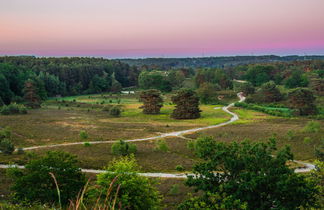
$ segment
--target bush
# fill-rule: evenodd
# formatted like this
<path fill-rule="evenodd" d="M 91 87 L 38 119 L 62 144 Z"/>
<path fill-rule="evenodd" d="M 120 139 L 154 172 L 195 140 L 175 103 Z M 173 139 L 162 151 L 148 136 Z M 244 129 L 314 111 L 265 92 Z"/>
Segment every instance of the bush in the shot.
<path fill-rule="evenodd" d="M 0 130 L 0 151 L 5 154 L 9 155 L 13 153 L 15 149 L 13 143 L 11 141 L 11 132 L 9 128 L 7 127 L 5 128 Z"/>
<path fill-rule="evenodd" d="M 178 165 L 174 168 L 178 171 L 184 171 L 184 167 L 182 165 Z"/>
<path fill-rule="evenodd" d="M 87 137 L 89 137 L 87 132 L 83 130 L 79 132 L 81 133 L 79 135 L 82 140 L 85 140 L 89 138 Z"/>
<path fill-rule="evenodd" d="M 13 153 L 15 149 L 14 145 L 13 144 L 10 139 L 3 139 L 1 140 L 0 141 L 0 151 L 4 153 L 5 154 L 9 155 Z"/>
<path fill-rule="evenodd" d="M 86 147 L 88 147 L 92 145 L 88 142 L 84 142 L 83 146 L 84 145 Z"/>
<path fill-rule="evenodd" d="M 319 122 L 311 121 L 309 121 L 303 129 L 304 132 L 311 133 L 316 133 L 320 131 L 321 126 Z"/>
<path fill-rule="evenodd" d="M 169 148 L 165 140 L 158 140 L 157 142 L 156 140 L 155 147 L 155 151 L 167 152 L 169 149 Z"/>
<path fill-rule="evenodd" d="M 104 198 L 108 192 L 108 188 L 113 180 L 116 180 L 110 193 L 114 195 L 118 191 L 118 196 L 116 202 L 118 204 L 120 204 L 122 209 L 131 209 L 135 210 L 150 209 L 160 209 L 161 197 L 158 192 L 153 186 L 149 178 L 138 175 L 139 167 L 136 162 L 134 156 L 124 157 L 118 160 L 112 161 L 106 169 L 108 172 L 97 175 L 97 185 L 96 190 L 98 195 L 102 194 Z M 95 198 L 99 196 L 95 196 Z"/>
<path fill-rule="evenodd" d="M 27 114 L 27 110 L 25 106 L 20 104 L 12 103 L 11 104 L 2 106 L 2 108 L 0 110 L 0 114 L 4 115 L 21 114 Z"/>
<path fill-rule="evenodd" d="M 177 184 L 175 184 L 171 186 L 169 193 L 171 195 L 178 195 L 179 193 L 179 185 Z"/>
<path fill-rule="evenodd" d="M 234 105 L 237 107 L 245 108 L 248 109 L 258 111 L 271 115 L 276 116 L 287 117 L 291 117 L 293 113 L 293 110 L 290 109 L 285 107 L 277 107 L 275 106 L 273 107 L 269 105 L 267 106 L 263 106 L 255 104 L 249 103 L 240 102 L 236 102 Z"/>
<path fill-rule="evenodd" d="M 114 106 L 109 110 L 109 114 L 114 117 L 120 117 L 121 113 L 121 108 L 118 106 Z"/>
<path fill-rule="evenodd" d="M 312 141 L 313 140 L 309 137 L 305 137 L 303 141 L 304 141 L 305 144 L 310 144 Z"/>
<path fill-rule="evenodd" d="M 83 187 L 85 183 L 85 177 L 81 170 L 77 165 L 78 162 L 75 156 L 68 153 L 55 151 L 49 151 L 45 156 L 30 160 L 25 166 L 25 169 L 11 168 L 7 170 L 9 177 L 13 179 L 12 191 L 14 192 L 13 196 L 15 201 L 20 202 L 24 200 L 32 203 L 37 202 L 50 204 L 62 202 L 63 205 L 68 204 L 69 200 L 77 197 L 77 195 Z M 58 196 L 56 185 L 50 173 L 53 173 L 60 189 L 60 196 Z"/>
<path fill-rule="evenodd" d="M 120 141 L 113 144 L 111 149 L 113 154 L 115 155 L 119 155 L 126 156 L 131 154 L 135 154 L 137 152 L 137 148 L 135 144 L 131 144 L 122 140 L 120 140 Z"/>

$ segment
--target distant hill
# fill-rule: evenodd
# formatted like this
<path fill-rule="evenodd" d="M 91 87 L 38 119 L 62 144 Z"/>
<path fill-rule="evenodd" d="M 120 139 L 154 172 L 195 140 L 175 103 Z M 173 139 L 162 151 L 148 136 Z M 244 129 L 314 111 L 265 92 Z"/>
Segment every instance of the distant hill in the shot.
<path fill-rule="evenodd" d="M 263 63 L 282 62 L 293 61 L 316 60 L 324 60 L 324 56 L 317 55 L 307 56 L 299 56 L 295 55 L 287 56 L 265 55 L 263 56 L 241 56 L 219 57 L 208 57 L 186 58 L 155 58 L 133 59 L 117 59 L 121 62 L 140 67 L 146 67 L 151 69 L 154 68 L 165 69 L 188 68 L 204 68 L 202 67 L 222 68 L 230 66 L 234 66 L 238 65 L 256 63 Z"/>

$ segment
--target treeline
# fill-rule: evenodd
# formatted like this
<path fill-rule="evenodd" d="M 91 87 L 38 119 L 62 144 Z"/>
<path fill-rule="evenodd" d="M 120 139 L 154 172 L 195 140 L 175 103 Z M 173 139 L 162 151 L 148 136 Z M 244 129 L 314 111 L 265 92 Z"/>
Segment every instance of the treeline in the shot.
<path fill-rule="evenodd" d="M 134 59 L 118 59 L 122 62 L 130 65 L 134 65 L 146 69 L 159 69 L 166 70 L 170 69 L 187 68 L 221 68 L 234 66 L 247 64 L 264 63 L 289 62 L 295 61 L 314 60 L 324 60 L 324 56 L 284 56 L 266 55 L 261 56 L 240 56 L 218 57 L 207 57 L 185 58 L 156 58 Z"/>
<path fill-rule="evenodd" d="M 136 67 L 131 67 L 127 64 L 116 61 L 109 60 L 101 58 L 82 58 L 78 57 L 72 58 L 38 58 L 31 56 L 22 56 L 12 57 L 0 57 L 0 99 L 6 104 L 13 102 L 18 102 L 23 96 L 23 91 L 26 81 L 30 80 L 36 88 L 38 94 L 41 99 L 45 99 L 48 97 L 59 95 L 71 95 L 95 93 L 99 93 L 105 91 L 119 91 L 123 87 L 136 86 L 137 82 L 139 71 Z"/>

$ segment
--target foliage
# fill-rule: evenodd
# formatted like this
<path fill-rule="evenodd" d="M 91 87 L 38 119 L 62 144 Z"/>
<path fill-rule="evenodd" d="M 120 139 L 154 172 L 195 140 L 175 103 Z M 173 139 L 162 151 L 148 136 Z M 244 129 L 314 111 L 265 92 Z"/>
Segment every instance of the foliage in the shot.
<path fill-rule="evenodd" d="M 214 141 L 212 137 L 204 137 L 197 140 L 195 147 L 195 154 L 203 161 L 195 165 L 193 171 L 196 177 L 188 176 L 187 185 L 193 186 L 198 190 L 203 191 L 205 196 L 209 199 L 208 193 L 225 193 L 225 197 L 230 196 L 232 201 L 239 201 L 247 204 L 247 209 L 270 209 L 274 206 L 279 209 L 294 209 L 312 206 L 317 192 L 314 183 L 307 181 L 303 175 L 296 174 L 292 169 L 288 168 L 286 162 L 294 158 L 288 146 L 284 148 L 273 155 L 276 150 L 276 146 L 275 139 L 270 139 L 268 143 L 252 143 L 245 141 L 241 143 L 233 142 L 229 144 Z M 208 201 L 207 205 L 212 206 L 213 202 L 200 196 L 200 199 Z"/>
<path fill-rule="evenodd" d="M 172 185 L 169 191 L 169 194 L 174 195 L 180 194 L 179 193 L 179 185 L 177 184 L 173 184 L 175 185 Z"/>
<path fill-rule="evenodd" d="M 187 89 L 182 89 L 177 92 L 177 94 L 172 96 L 171 98 L 172 102 L 176 104 L 176 108 L 173 111 L 171 117 L 177 119 L 195 119 L 200 117 L 200 113 L 201 111 L 199 108 L 199 99 L 195 92 L 193 90 Z"/>
<path fill-rule="evenodd" d="M 162 108 L 163 104 L 163 99 L 162 99 L 160 91 L 159 91 L 155 89 L 149 89 L 151 90 L 142 91 L 140 94 L 140 100 L 143 102 L 143 106 L 139 107 L 144 110 L 143 111 L 144 114 L 156 114 L 160 113 L 160 109 Z"/>
<path fill-rule="evenodd" d="M 206 83 L 201 84 L 197 91 L 197 95 L 199 96 L 201 103 L 206 104 L 212 104 L 218 101 L 217 96 L 217 95 L 216 91 L 220 90 L 220 87 L 211 83 L 206 82 Z"/>
<path fill-rule="evenodd" d="M 313 121 L 309 121 L 303 129 L 304 132 L 311 133 L 315 133 L 319 132 L 321 128 L 321 124 L 319 122 Z"/>
<path fill-rule="evenodd" d="M 307 87 L 307 86 L 309 82 L 307 78 L 303 73 L 304 72 L 296 70 L 292 72 L 292 73 L 284 82 L 286 88 L 292 88 L 303 87 Z"/>
<path fill-rule="evenodd" d="M 27 107 L 35 109 L 36 108 L 40 108 L 41 100 L 38 94 L 37 93 L 37 89 L 36 91 L 35 84 L 30 80 L 25 83 L 24 92 L 24 99 L 26 103 L 25 104 Z"/>
<path fill-rule="evenodd" d="M 112 161 L 106 168 L 107 172 L 97 175 L 97 183 L 98 187 L 96 187 L 97 194 L 105 195 L 110 184 L 115 177 L 117 177 L 116 181 L 113 185 L 112 193 L 114 194 L 117 190 L 119 186 L 119 189 L 117 203 L 121 205 L 123 209 L 132 209 L 136 210 L 145 209 L 159 209 L 160 207 L 161 197 L 158 192 L 153 186 L 148 178 L 138 175 L 139 166 L 137 164 L 133 155 L 129 157 L 124 157 L 120 159 Z"/>
<path fill-rule="evenodd" d="M 275 79 L 271 76 L 275 74 L 273 73 L 275 70 L 273 66 L 269 65 L 253 65 L 249 67 L 245 75 L 244 74 L 244 78 L 250 82 L 255 86 L 259 86 L 263 84 L 263 83 L 270 82 L 268 81 Z"/>
<path fill-rule="evenodd" d="M 81 140 L 87 140 L 89 136 L 87 132 L 88 131 L 82 130 L 81 130 L 79 134 Z"/>
<path fill-rule="evenodd" d="M 220 88 L 225 89 L 230 88 L 232 85 L 230 80 L 228 76 L 224 70 L 222 69 L 198 69 L 195 78 L 196 86 L 199 87 L 203 84 L 208 82 L 209 83 L 213 83 L 211 84 L 218 85 Z"/>
<path fill-rule="evenodd" d="M 92 146 L 91 145 L 91 143 L 89 142 L 84 142 L 83 146 L 84 145 L 86 147 Z"/>
<path fill-rule="evenodd" d="M 11 135 L 12 137 L 11 131 L 7 126 L 6 128 L 0 129 L 0 151 L 5 154 L 9 155 L 13 153 L 15 149 L 15 148 L 12 142 L 11 141 Z"/>
<path fill-rule="evenodd" d="M 32 203 L 37 202 L 52 204 L 57 203 L 59 199 L 56 186 L 50 173 L 54 174 L 60 189 L 60 199 L 63 205 L 67 205 L 70 199 L 74 199 L 85 184 L 85 177 L 81 170 L 77 165 L 78 162 L 75 156 L 68 153 L 56 151 L 49 151 L 45 156 L 30 160 L 25 166 L 24 171 L 15 167 L 8 169 L 8 174 L 13 180 L 13 184 L 11 188 L 14 192 L 13 196 L 16 201 L 26 200 Z"/>
<path fill-rule="evenodd" d="M 261 87 L 255 94 L 251 95 L 249 99 L 254 102 L 259 103 L 268 103 L 280 101 L 283 98 L 282 95 L 276 85 L 273 81 L 269 81 L 269 82 L 262 84 Z"/>
<path fill-rule="evenodd" d="M 182 165 L 178 165 L 174 168 L 178 171 L 184 171 L 184 167 Z"/>
<path fill-rule="evenodd" d="M 157 89 L 164 92 L 168 92 L 172 90 L 172 87 L 170 81 L 169 81 L 166 73 L 161 71 L 152 71 L 150 72 L 146 71 L 142 71 L 139 76 L 138 80 L 138 84 L 140 88 L 145 89 Z"/>
<path fill-rule="evenodd" d="M 20 104 L 12 103 L 11 104 L 2 106 L 1 108 L 0 106 L 0 114 L 4 115 L 19 114 L 27 114 L 27 110 L 25 106 Z"/>
<path fill-rule="evenodd" d="M 322 160 L 316 160 L 315 163 L 316 168 L 310 172 L 309 181 L 311 182 L 315 182 L 317 186 L 319 193 L 317 197 L 317 202 L 316 202 L 318 210 L 319 209 L 323 209 L 324 207 L 324 196 L 323 198 L 324 192 L 324 161 Z"/>
<path fill-rule="evenodd" d="M 165 152 L 169 151 L 169 148 L 165 140 L 158 140 L 157 142 L 156 140 L 155 147 L 155 151 L 158 151 Z"/>
<path fill-rule="evenodd" d="M 288 97 L 289 103 L 292 108 L 297 110 L 296 114 L 299 115 L 312 115 L 317 113 L 317 110 L 315 104 L 315 98 L 312 92 L 312 91 L 309 90 L 304 88 L 297 88 L 289 93 Z"/>
<path fill-rule="evenodd" d="M 178 207 L 179 210 L 206 210 L 204 209 L 213 210 L 226 210 L 230 209 L 234 210 L 243 210 L 248 209 L 247 204 L 233 198 L 233 196 L 227 196 L 226 193 L 219 193 L 217 192 L 215 193 L 208 192 L 202 196 L 191 197 L 183 202 Z"/>
<path fill-rule="evenodd" d="M 118 155 L 126 156 L 131 154 L 135 154 L 137 152 L 137 148 L 135 144 L 133 144 L 126 142 L 122 140 L 119 141 L 114 143 L 111 148 L 113 154 Z"/>
<path fill-rule="evenodd" d="M 109 111 L 109 115 L 115 117 L 120 117 L 122 111 L 120 106 L 115 106 L 111 107 Z"/>
<path fill-rule="evenodd" d="M 287 108 L 274 107 L 264 106 L 250 103 L 238 102 L 237 102 L 234 104 L 236 107 L 240 107 L 253 110 L 258 111 L 271 115 L 285 117 L 291 117 L 293 112 L 291 109 Z"/>

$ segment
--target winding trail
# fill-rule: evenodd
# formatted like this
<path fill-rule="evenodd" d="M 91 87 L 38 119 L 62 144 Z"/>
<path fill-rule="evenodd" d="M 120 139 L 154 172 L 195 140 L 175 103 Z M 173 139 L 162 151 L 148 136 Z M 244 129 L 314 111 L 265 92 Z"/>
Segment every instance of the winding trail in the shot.
<path fill-rule="evenodd" d="M 183 135 L 207 129 L 216 128 L 227 125 L 239 120 L 238 115 L 230 111 L 229 112 L 229 108 L 233 107 L 234 103 L 229 104 L 229 105 L 222 107 L 222 110 L 232 116 L 230 120 L 220 124 L 191 129 L 166 133 L 156 136 L 144 138 L 135 139 L 127 140 L 123 140 L 126 142 L 138 142 L 145 141 L 154 140 L 167 137 L 175 137 L 186 138 Z M 171 178 L 185 178 L 188 176 L 193 174 L 177 173 L 139 173 L 139 175 L 148 177 Z M 75 142 L 71 143 L 67 143 L 48 145 L 36 146 L 23 148 L 23 150 L 31 150 L 49 148 L 65 146 L 78 145 L 82 145 L 86 142 Z M 293 161 L 295 162 L 304 165 L 304 167 L 295 169 L 295 173 L 301 173 L 308 172 L 315 169 L 315 165 L 309 163 L 305 163 L 300 161 Z M 106 172 L 105 170 L 87 169 L 82 169 L 83 172 L 88 173 L 94 173 L 96 174 Z M 91 141 L 90 144 L 101 144 L 114 143 L 119 141 Z M 0 164 L 0 168 L 6 168 L 13 167 L 24 168 L 24 166 L 14 165 L 8 165 Z M 240 98 L 239 102 L 243 102 L 245 99 L 243 93 L 239 93 L 236 95 Z M 214 109 L 218 109 L 221 107 L 217 107 Z"/>

